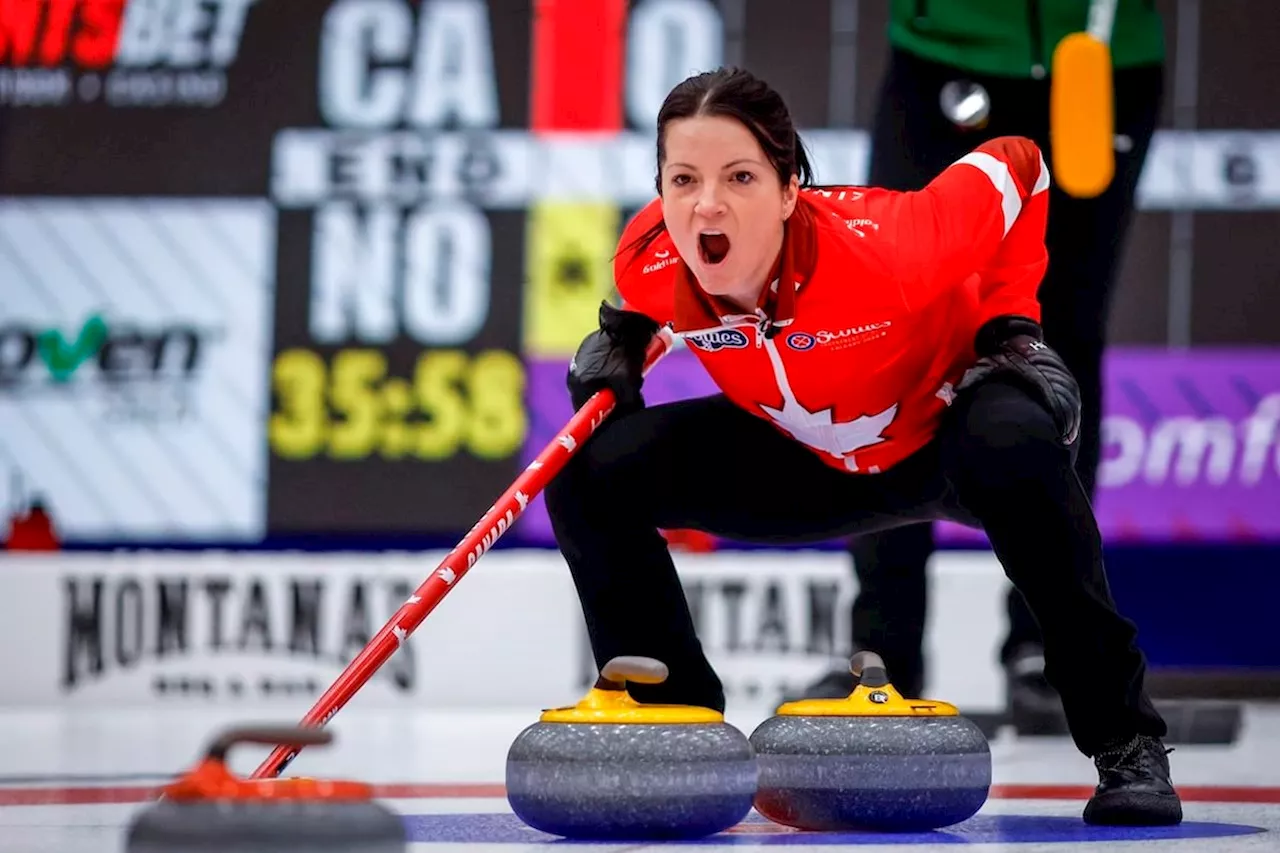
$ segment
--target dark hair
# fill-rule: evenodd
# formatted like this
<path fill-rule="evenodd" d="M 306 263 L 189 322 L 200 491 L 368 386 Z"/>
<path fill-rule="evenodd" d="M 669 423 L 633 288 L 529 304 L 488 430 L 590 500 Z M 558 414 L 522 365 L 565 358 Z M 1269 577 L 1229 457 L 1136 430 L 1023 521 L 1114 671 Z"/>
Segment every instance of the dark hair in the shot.
<path fill-rule="evenodd" d="M 699 116 L 723 116 L 736 119 L 752 133 L 784 186 L 796 175 L 802 188 L 814 185 L 813 169 L 785 102 L 777 91 L 747 70 L 731 67 L 702 73 L 685 79 L 670 91 L 657 114 L 657 131 L 655 188 L 661 196 L 661 171 L 665 158 L 665 130 L 670 121 Z M 665 230 L 665 223 L 659 220 L 628 247 L 637 246 L 641 251 Z"/>
<path fill-rule="evenodd" d="M 661 169 L 665 159 L 665 128 L 671 121 L 705 115 L 731 117 L 743 124 L 753 135 L 777 173 L 780 183 L 785 186 L 795 174 L 802 186 L 810 186 L 813 180 L 812 169 L 787 107 L 781 96 L 765 82 L 744 69 L 721 68 L 688 78 L 673 88 L 664 101 L 657 118 L 656 162 L 658 173 L 655 180 L 656 189 L 661 193 Z"/>

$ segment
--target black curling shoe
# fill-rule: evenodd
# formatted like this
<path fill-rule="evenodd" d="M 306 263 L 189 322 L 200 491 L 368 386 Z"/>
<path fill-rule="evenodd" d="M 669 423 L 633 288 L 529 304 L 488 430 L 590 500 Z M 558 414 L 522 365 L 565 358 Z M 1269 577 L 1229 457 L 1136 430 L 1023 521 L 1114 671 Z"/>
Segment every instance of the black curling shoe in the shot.
<path fill-rule="evenodd" d="M 1005 664 L 1007 716 L 1019 736 L 1064 736 L 1070 734 L 1061 698 L 1045 677 L 1043 649 L 1038 646 L 1024 645 L 1019 647 Z"/>
<path fill-rule="evenodd" d="M 1150 736 L 1140 735 L 1114 749 L 1098 754 L 1094 760 L 1101 780 L 1083 813 L 1085 823 L 1097 825 L 1124 826 L 1144 826 L 1173 825 L 1182 822 L 1182 805 L 1171 781 L 1167 750 L 1161 741 Z"/>
<path fill-rule="evenodd" d="M 848 697 L 857 686 L 858 680 L 847 668 L 842 670 L 832 670 L 813 682 L 800 689 L 787 692 L 782 696 L 781 703 L 785 703 L 809 699 L 842 699 Z"/>

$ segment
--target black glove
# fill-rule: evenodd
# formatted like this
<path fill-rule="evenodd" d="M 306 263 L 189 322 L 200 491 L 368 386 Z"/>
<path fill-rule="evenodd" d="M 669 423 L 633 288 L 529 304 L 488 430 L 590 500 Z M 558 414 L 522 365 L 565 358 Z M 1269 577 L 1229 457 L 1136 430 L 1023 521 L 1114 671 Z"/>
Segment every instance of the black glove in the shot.
<path fill-rule="evenodd" d="M 645 314 L 621 310 L 602 301 L 599 313 L 599 328 L 584 339 L 571 363 L 567 378 L 567 384 L 575 411 L 583 406 L 593 394 L 605 388 L 611 389 L 617 400 L 617 412 L 644 406 L 640 391 L 643 381 L 642 371 L 647 347 L 660 326 Z"/>
<path fill-rule="evenodd" d="M 1005 378 L 1018 383 L 1043 403 L 1052 415 L 1059 431 L 1061 444 L 1070 446 L 1078 439 L 1081 417 L 1081 396 L 1077 382 L 1059 355 L 1044 342 L 1042 327 L 1037 323 L 1024 317 L 1010 315 L 997 317 L 987 322 L 979 331 L 974 344 L 980 359 L 964 375 L 957 390 L 962 391 L 993 377 Z"/>

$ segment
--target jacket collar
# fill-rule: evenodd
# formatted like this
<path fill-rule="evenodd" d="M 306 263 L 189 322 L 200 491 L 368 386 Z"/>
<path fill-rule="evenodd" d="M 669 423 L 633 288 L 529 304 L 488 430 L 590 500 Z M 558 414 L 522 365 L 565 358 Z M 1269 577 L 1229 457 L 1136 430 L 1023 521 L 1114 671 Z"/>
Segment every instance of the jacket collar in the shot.
<path fill-rule="evenodd" d="M 794 319 L 797 290 L 812 277 L 817 257 L 817 238 L 814 212 L 802 194 L 785 226 L 782 250 L 771 274 L 771 284 L 765 287 L 753 313 L 744 313 L 741 309 L 705 292 L 683 259 L 678 265 L 675 282 L 673 330 L 678 334 L 700 331 L 726 325 L 737 325 L 747 322 L 757 323 L 764 332 L 771 327 L 786 327 Z"/>

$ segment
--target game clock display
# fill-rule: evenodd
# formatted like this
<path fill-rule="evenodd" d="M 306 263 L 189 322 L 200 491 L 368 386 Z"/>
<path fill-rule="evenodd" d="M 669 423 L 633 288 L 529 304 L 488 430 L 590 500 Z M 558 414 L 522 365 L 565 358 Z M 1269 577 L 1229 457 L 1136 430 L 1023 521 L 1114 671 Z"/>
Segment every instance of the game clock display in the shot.
<path fill-rule="evenodd" d="M 360 461 L 375 455 L 388 460 L 411 458 L 435 463 L 465 453 L 482 460 L 503 460 L 521 449 L 527 433 L 527 417 L 523 400 L 526 369 L 516 354 L 501 350 L 485 350 L 473 355 L 457 349 L 426 350 L 419 355 L 409 376 L 391 375 L 388 356 L 380 350 L 364 348 L 342 349 L 327 359 L 315 350 L 296 348 L 278 354 L 273 365 L 272 380 L 275 403 L 268 427 L 271 452 L 282 459 L 305 460 L 320 457 L 343 461 Z"/>

